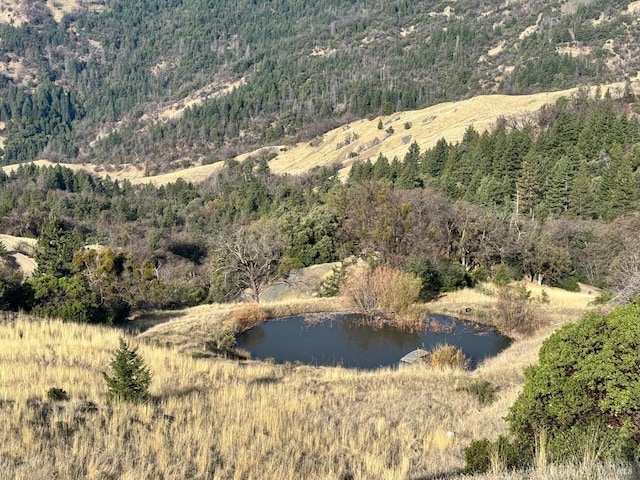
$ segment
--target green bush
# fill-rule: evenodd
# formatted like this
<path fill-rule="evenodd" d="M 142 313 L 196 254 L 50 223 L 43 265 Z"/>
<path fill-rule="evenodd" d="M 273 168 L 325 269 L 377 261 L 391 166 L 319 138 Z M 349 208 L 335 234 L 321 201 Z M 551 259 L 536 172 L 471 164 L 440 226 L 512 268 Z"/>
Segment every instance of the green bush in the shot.
<path fill-rule="evenodd" d="M 593 300 L 590 304 L 595 305 L 604 305 L 612 301 L 615 296 L 616 295 L 612 292 L 607 290 L 605 290 Z"/>
<path fill-rule="evenodd" d="M 488 472 L 491 466 L 491 443 L 488 439 L 484 438 L 483 439 L 472 441 L 470 445 L 464 450 L 465 458 L 465 472 L 471 474 L 480 474 Z"/>
<path fill-rule="evenodd" d="M 471 277 L 473 281 L 474 285 L 480 282 L 485 282 L 489 279 L 490 275 L 490 274 L 489 270 L 485 267 L 483 266 L 479 266 L 471 272 Z"/>
<path fill-rule="evenodd" d="M 346 274 L 346 266 L 344 262 L 338 264 L 333 266 L 331 272 L 324 280 L 320 286 L 318 293 L 320 297 L 335 297 L 339 292 L 340 286 L 344 279 Z"/>
<path fill-rule="evenodd" d="M 208 341 L 205 342 L 206 349 L 217 354 L 228 355 L 236 345 L 236 339 L 234 333 L 230 330 L 222 329 L 211 334 Z"/>
<path fill-rule="evenodd" d="M 594 312 L 586 314 L 578 323 L 566 325 L 543 343 L 539 355 L 539 364 L 525 370 L 525 383 L 523 391 L 510 410 L 508 417 L 511 431 L 519 443 L 532 447 L 535 443 L 535 436 L 544 431 L 548 440 L 547 449 L 551 459 L 565 459 L 575 456 L 576 446 L 582 445 L 588 440 L 591 445 L 599 445 L 592 454 L 600 460 L 614 460 L 631 459 L 640 453 L 640 378 L 640 302 L 633 305 L 617 309 L 607 315 Z"/>
<path fill-rule="evenodd" d="M 418 300 L 425 302 L 428 301 L 433 300 L 438 297 L 441 285 L 437 266 L 424 257 L 415 255 L 407 258 L 404 265 L 404 270 L 420 278 L 421 284 Z"/>
<path fill-rule="evenodd" d="M 115 350 L 110 365 L 114 376 L 110 376 L 103 372 L 103 375 L 107 384 L 107 397 L 108 401 L 124 401 L 134 403 L 144 403 L 150 399 L 149 388 L 151 380 L 150 370 L 145 364 L 144 360 L 138 355 L 136 348 L 131 349 L 127 344 L 124 339 L 120 338 L 119 343 L 119 347 Z"/>
<path fill-rule="evenodd" d="M 455 260 L 442 259 L 438 266 L 439 279 L 441 292 L 450 292 L 467 287 L 474 287 L 474 280 L 470 274 L 466 270 L 464 266 Z"/>
<path fill-rule="evenodd" d="M 563 289 L 567 291 L 574 292 L 580 292 L 580 287 L 578 281 L 578 277 L 571 275 L 571 276 L 565 277 L 556 281 L 551 283 L 551 287 L 552 286 Z"/>
<path fill-rule="evenodd" d="M 487 380 L 482 380 L 478 379 L 457 388 L 456 390 L 466 392 L 474 396 L 477 400 L 480 406 L 488 405 L 494 402 L 496 398 L 497 387 Z"/>
<path fill-rule="evenodd" d="M 507 470 L 524 467 L 531 464 L 533 459 L 532 450 L 525 449 L 524 445 L 514 442 L 510 442 L 509 439 L 501 435 L 493 443 L 486 438 L 474 441 L 465 450 L 465 472 L 472 474 L 480 474 L 488 472 L 492 468 L 499 470 Z"/>
<path fill-rule="evenodd" d="M 493 278 L 493 283 L 499 287 L 503 287 L 509 284 L 511 280 L 511 276 L 510 276 L 508 268 L 502 263 L 497 270 Z"/>

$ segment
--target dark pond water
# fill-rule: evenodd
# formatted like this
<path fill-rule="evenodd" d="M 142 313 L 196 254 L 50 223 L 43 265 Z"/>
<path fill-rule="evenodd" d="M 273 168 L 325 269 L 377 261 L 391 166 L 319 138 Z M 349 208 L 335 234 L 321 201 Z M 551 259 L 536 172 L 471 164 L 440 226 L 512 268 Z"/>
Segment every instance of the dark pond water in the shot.
<path fill-rule="evenodd" d="M 306 364 L 366 369 L 397 365 L 402 356 L 418 348 L 430 349 L 436 345 L 445 343 L 459 347 L 471 361 L 473 368 L 484 358 L 496 355 L 510 344 L 511 340 L 486 327 L 482 327 L 444 316 L 430 315 L 427 328 L 420 332 L 406 332 L 387 326 L 377 328 L 364 324 L 358 315 L 335 314 L 330 316 L 305 320 L 305 316 L 296 316 L 267 322 L 237 336 L 237 346 L 249 352 L 254 359 L 272 358 L 279 363 L 299 361 Z"/>

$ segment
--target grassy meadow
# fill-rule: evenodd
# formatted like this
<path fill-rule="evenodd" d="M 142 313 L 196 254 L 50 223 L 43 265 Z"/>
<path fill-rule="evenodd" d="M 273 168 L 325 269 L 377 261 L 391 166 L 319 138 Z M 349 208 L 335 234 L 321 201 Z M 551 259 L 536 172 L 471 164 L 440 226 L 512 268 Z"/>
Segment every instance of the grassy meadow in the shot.
<path fill-rule="evenodd" d="M 507 431 L 503 418 L 522 387 L 524 366 L 535 362 L 540 344 L 553 329 L 553 325 L 531 337 L 514 342 L 510 348 L 472 372 L 419 366 L 363 371 L 197 357 L 198 339 L 223 327 L 234 310 L 202 306 L 188 311 L 159 313 L 156 319 L 138 319 L 147 322 L 143 333 L 126 336 L 149 365 L 153 378 L 151 386 L 152 401 L 147 405 L 107 404 L 103 374 L 124 330 L 46 320 L 33 320 L 25 316 L 7 317 L 0 323 L 0 445 L 0 479 L 45 479 L 56 478 L 123 479 L 411 479 L 452 478 L 461 474 L 464 463 L 464 449 L 473 439 L 496 436 Z M 590 465 L 577 451 L 578 466 L 553 468 L 542 465 L 534 471 L 515 474 L 497 470 L 486 479 L 599 478 L 620 478 L 621 467 Z M 592 294 L 569 294 L 548 288 L 550 301 L 544 308 L 559 311 L 558 323 L 586 309 Z M 475 291 L 448 295 L 432 306 L 451 313 L 473 302 L 473 310 L 490 307 L 491 295 Z M 498 389 L 496 401 L 483 407 L 474 395 L 459 389 L 476 380 L 486 380 Z M 265 305 L 271 315 L 313 308 L 310 299 L 297 306 Z M 63 388 L 71 398 L 65 401 L 48 401 L 47 392 L 52 387 Z M 315 310 L 330 308 L 320 300 Z"/>

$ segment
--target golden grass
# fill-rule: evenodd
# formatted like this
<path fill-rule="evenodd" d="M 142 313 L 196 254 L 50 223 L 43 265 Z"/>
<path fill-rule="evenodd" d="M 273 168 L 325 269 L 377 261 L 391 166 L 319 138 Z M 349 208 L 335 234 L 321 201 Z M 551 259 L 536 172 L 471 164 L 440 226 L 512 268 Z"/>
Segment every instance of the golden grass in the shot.
<path fill-rule="evenodd" d="M 577 319 L 587 310 L 591 308 L 591 304 L 600 293 L 597 288 L 581 284 L 581 292 L 572 292 L 544 285 L 540 286 L 534 282 L 524 282 L 525 288 L 531 292 L 530 298 L 539 315 L 545 319 L 544 323 L 550 325 L 553 330 L 568 321 Z M 492 283 L 484 283 L 473 289 L 465 289 L 443 294 L 440 298 L 427 305 L 432 312 L 443 313 L 458 316 L 482 323 L 489 324 L 495 324 L 494 317 L 494 311 L 497 294 L 497 289 Z M 542 303 L 543 291 L 548 298 L 549 303 Z"/>
<path fill-rule="evenodd" d="M 101 374 L 107 365 L 120 333 L 116 330 L 50 321 L 34 321 L 21 317 L 0 326 L 0 381 L 3 386 L 0 411 L 2 452 L 0 459 L 0 478 L 235 478 L 259 479 L 336 478 L 349 473 L 355 478 L 403 478 L 449 471 L 462 465 L 462 447 L 480 430 L 488 435 L 503 427 L 500 418 L 486 419 L 482 410 L 468 412 L 468 398 L 454 391 L 463 373 L 411 367 L 373 372 L 349 371 L 337 368 L 320 368 L 197 360 L 171 350 L 140 343 L 138 352 L 147 360 L 153 375 L 151 392 L 156 401 L 145 406 L 109 405 L 105 402 L 105 386 Z M 50 387 L 64 388 L 73 399 L 48 406 L 44 401 Z M 98 406 L 95 413 L 81 411 L 88 401 Z"/>
<path fill-rule="evenodd" d="M 473 372 L 417 365 L 371 371 L 201 359 L 180 353 L 191 348 L 201 349 L 208 335 L 231 324 L 232 312 L 241 305 L 209 305 L 178 312 L 161 312 L 133 320 L 131 325 L 149 329 L 129 340 L 151 367 L 153 403 L 140 406 L 106 404 L 106 388 L 102 375 L 123 331 L 101 327 L 62 323 L 54 320 L 32 320 L 23 316 L 0 323 L 0 421 L 4 428 L 0 430 L 0 479 L 91 478 L 297 479 L 301 478 L 408 479 L 453 474 L 464 466 L 463 449 L 474 439 L 506 433 L 504 417 L 522 387 L 524 367 L 536 361 L 538 348 L 548 332 L 513 344 L 497 357 L 485 361 Z M 297 304 L 263 304 L 270 315 L 291 312 L 336 310 L 336 299 L 304 299 Z M 457 389 L 473 380 L 487 380 L 497 387 L 497 401 L 482 408 L 472 395 Z M 441 298 L 439 305 L 455 306 L 488 301 L 478 292 L 466 292 Z M 47 403 L 46 393 L 52 387 L 63 388 L 72 398 L 69 402 Z M 576 308 L 584 302 L 550 290 L 551 303 Z M 519 476 L 491 476 L 482 478 L 547 478 L 537 471 Z M 158 346 L 177 343 L 180 349 Z"/>

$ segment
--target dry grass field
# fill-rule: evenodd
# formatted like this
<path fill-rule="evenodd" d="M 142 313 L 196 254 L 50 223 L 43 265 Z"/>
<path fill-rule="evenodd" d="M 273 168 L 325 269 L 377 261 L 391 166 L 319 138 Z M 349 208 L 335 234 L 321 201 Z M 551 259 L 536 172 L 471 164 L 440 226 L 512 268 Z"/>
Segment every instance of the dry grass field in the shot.
<path fill-rule="evenodd" d="M 169 326 L 195 344 L 209 333 L 223 327 L 234 307 L 204 306 L 181 312 L 163 312 L 161 322 L 135 337 L 113 328 L 63 323 L 56 320 L 33 320 L 21 315 L 0 321 L 0 445 L 0 479 L 94 478 L 99 479 L 349 479 L 428 479 L 458 477 L 464 465 L 463 450 L 473 440 L 484 436 L 493 438 L 507 430 L 503 418 L 522 386 L 524 367 L 536 361 L 538 348 L 550 330 L 520 341 L 471 372 L 418 366 L 365 371 L 202 358 L 186 354 L 185 348 L 166 347 L 160 339 Z M 107 404 L 103 374 L 121 335 L 126 335 L 152 370 L 152 402 L 146 405 Z M 486 479 L 585 478 L 586 465 L 568 468 L 548 467 L 517 474 L 496 471 Z M 476 379 L 485 379 L 497 387 L 497 401 L 483 407 L 472 395 L 457 389 Z M 550 308 L 564 306 L 572 311 L 585 310 L 588 294 L 569 295 L 549 290 Z M 450 308 L 482 301 L 477 293 L 443 297 L 433 308 Z M 619 468 L 590 466 L 588 478 L 621 478 Z M 71 399 L 57 402 L 47 400 L 47 391 L 54 387 L 65 389 Z M 273 315 L 287 313 L 284 305 L 267 304 Z M 297 310 L 314 308 L 307 299 Z"/>

